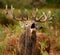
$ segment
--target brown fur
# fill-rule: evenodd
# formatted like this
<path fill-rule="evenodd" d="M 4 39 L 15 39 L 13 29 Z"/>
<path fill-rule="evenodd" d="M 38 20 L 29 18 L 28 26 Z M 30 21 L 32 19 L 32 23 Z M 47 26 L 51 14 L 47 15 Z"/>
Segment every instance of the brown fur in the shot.
<path fill-rule="evenodd" d="M 50 47 L 50 41 L 48 41 L 50 39 L 44 34 L 40 34 L 38 31 L 37 33 L 35 29 L 31 31 L 33 32 L 31 33 L 30 29 L 27 28 L 27 31 L 26 29 L 20 38 L 20 43 L 19 41 L 20 47 L 20 55 L 41 55 L 40 51 L 41 53 L 40 47 L 41 49 L 41 45 L 38 43 L 44 41 L 46 39 L 47 39 L 47 45 L 48 47 L 44 49 L 49 53 Z"/>

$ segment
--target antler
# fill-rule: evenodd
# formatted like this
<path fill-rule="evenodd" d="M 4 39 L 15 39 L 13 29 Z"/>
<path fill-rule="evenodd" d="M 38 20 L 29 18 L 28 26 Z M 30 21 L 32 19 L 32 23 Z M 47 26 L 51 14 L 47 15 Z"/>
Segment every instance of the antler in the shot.
<path fill-rule="evenodd" d="M 43 12 L 43 16 L 42 14 L 39 19 L 37 18 L 34 20 L 37 22 L 45 22 L 47 20 L 47 16 L 46 16 L 45 12 Z M 41 18 L 45 17 L 44 18 L 44 19 Z"/>
<path fill-rule="evenodd" d="M 42 20 L 40 19 L 41 22 L 45 22 L 47 19 L 47 14 L 46 16 L 45 12 L 43 12 L 43 16 L 46 18 Z"/>

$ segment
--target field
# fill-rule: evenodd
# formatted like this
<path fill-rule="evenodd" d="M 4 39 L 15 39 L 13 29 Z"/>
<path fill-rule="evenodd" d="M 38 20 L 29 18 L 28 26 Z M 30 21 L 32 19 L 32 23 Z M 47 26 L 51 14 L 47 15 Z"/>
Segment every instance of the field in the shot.
<path fill-rule="evenodd" d="M 23 24 L 26 23 L 26 21 L 17 21 L 17 24 L 14 25 L 8 25 L 8 27 L 5 26 L 1 24 L 0 24 L 0 55 L 16 55 L 17 49 L 19 49 L 19 39 L 21 35 L 24 32 L 24 28 L 21 27 Z M 51 41 L 53 39 L 53 42 L 51 44 L 52 47 L 51 47 L 55 52 L 57 55 L 60 55 L 60 9 L 52 9 L 50 8 L 50 9 L 46 9 L 45 7 L 44 9 L 39 9 L 37 16 L 38 17 L 42 15 L 43 10 L 44 12 L 46 12 L 46 15 L 48 13 L 49 10 L 51 10 L 51 12 L 54 17 L 54 18 L 52 18 L 52 21 L 47 21 L 45 23 L 41 23 L 39 22 L 37 23 L 38 27 L 41 27 L 42 26 L 43 28 L 42 29 L 38 29 L 38 32 L 46 34 L 48 36 L 51 38 Z M 14 9 L 14 14 L 16 17 L 19 17 L 20 14 L 23 14 L 24 10 L 19 10 L 17 9 L 16 10 Z M 27 12 L 29 17 L 29 20 L 32 20 L 31 16 L 32 17 L 31 13 L 33 12 L 33 10 L 30 10 L 28 9 Z M 40 51 L 42 52 L 42 55 L 50 55 L 42 50 Z M 3 19 L 1 18 L 1 13 L 3 13 L 4 12 L 4 10 L 0 9 L 0 19 Z M 43 46 L 42 48 L 44 48 L 45 45 L 45 42 L 41 43 L 41 46 Z M 51 24 L 50 22 L 52 22 Z M 34 11 L 35 12 L 35 11 Z M 34 13 L 35 14 L 35 13 Z M 3 15 L 3 14 L 2 14 Z M 51 51 L 52 52 L 52 51 Z M 52 55 L 53 55 L 53 54 Z"/>

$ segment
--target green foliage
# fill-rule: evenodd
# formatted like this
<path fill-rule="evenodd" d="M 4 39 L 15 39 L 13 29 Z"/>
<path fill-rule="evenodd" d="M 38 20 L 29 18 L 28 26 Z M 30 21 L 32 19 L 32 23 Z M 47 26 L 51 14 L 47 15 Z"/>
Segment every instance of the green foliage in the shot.
<path fill-rule="evenodd" d="M 0 8 L 4 8 L 4 4 L 1 0 L 0 3 Z"/>
<path fill-rule="evenodd" d="M 5 39 L 5 35 L 4 32 L 5 34 L 4 29 L 0 23 L 0 41 L 4 40 Z"/>
<path fill-rule="evenodd" d="M 1 44 L 0 45 L 0 55 L 3 55 L 3 46 L 5 45 Z"/>
<path fill-rule="evenodd" d="M 0 20 L 4 22 L 7 22 L 7 20 L 4 14 L 0 13 Z"/>
<path fill-rule="evenodd" d="M 0 55 L 3 55 L 5 53 L 3 52 L 5 47 L 6 47 L 6 43 L 7 42 L 3 41 L 1 42 L 0 43 Z"/>
<path fill-rule="evenodd" d="M 40 8 L 45 7 L 60 7 L 60 0 L 0 0 L 0 8 L 5 8 L 5 5 L 8 4 L 9 9 L 12 4 L 15 8 L 32 8 L 33 6 L 38 7 L 42 7 Z"/>
<path fill-rule="evenodd" d="M 47 51 L 45 50 L 44 52 L 44 48 L 46 48 L 47 47 L 46 42 L 46 40 L 42 42 L 40 42 L 41 47 L 40 51 L 41 49 L 41 54 L 44 55 L 49 55 Z"/>
<path fill-rule="evenodd" d="M 9 40 L 13 39 L 13 41 L 15 40 L 16 42 L 18 38 L 19 38 L 23 30 L 23 28 L 21 28 L 21 26 L 18 26 L 24 22 L 19 22 L 20 24 L 17 25 L 14 25 L 14 26 L 9 25 L 8 27 L 5 27 L 4 29 L 2 25 L 0 25 L 0 55 L 3 55 L 3 51 L 5 53 L 5 51 L 9 51 L 6 48 L 12 48 L 11 46 L 9 46 L 9 42 L 11 44 L 11 42 Z M 15 51 L 14 49 L 15 49 L 15 48 L 13 48 L 13 51 Z M 12 38 L 10 38 L 12 36 Z M 1 40 L 3 40 L 1 41 Z M 16 47 L 16 48 L 18 48 Z"/>
<path fill-rule="evenodd" d="M 15 21 L 14 20 L 10 18 L 6 18 L 5 14 L 1 13 L 0 14 L 0 23 L 6 25 L 6 26 L 9 25 L 14 25 L 15 23 Z M 17 25 L 17 22 L 16 23 Z"/>

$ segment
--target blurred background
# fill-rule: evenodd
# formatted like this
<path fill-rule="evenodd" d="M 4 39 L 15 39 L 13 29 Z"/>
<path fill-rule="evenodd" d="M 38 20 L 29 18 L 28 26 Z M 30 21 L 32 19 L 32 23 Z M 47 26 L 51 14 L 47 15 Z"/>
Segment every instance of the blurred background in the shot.
<path fill-rule="evenodd" d="M 0 8 L 5 8 L 6 3 L 10 9 L 10 5 L 12 5 L 16 8 L 30 8 L 35 7 L 42 8 L 46 7 L 44 8 L 48 7 L 46 8 L 60 8 L 60 0 L 0 0 Z"/>

